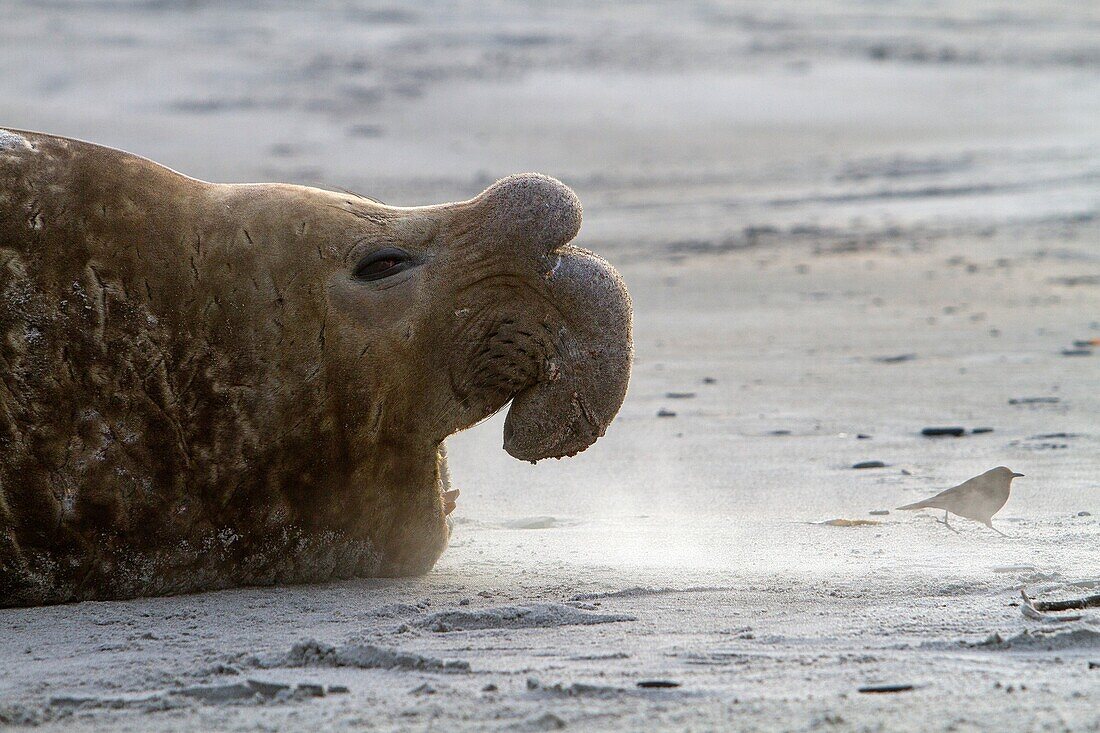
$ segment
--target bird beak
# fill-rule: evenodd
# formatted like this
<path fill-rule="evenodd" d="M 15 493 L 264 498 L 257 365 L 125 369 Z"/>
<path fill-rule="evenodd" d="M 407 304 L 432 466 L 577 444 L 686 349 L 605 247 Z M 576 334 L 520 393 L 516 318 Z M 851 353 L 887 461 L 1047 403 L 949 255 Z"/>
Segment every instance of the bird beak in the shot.
<path fill-rule="evenodd" d="M 1024 477 L 1025 475 L 1021 473 L 1012 473 L 1012 477 Z"/>

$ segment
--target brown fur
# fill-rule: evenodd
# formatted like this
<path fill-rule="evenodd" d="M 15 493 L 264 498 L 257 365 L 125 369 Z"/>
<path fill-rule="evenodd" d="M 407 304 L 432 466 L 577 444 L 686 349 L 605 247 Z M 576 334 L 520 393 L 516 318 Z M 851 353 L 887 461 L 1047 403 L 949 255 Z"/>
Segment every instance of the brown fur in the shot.
<path fill-rule="evenodd" d="M 532 175 L 505 180 L 469 203 L 401 210 L 343 194 L 283 184 L 217 185 L 194 180 L 127 153 L 47 135 L 0 130 L 0 606 L 178 593 L 248 584 L 427 572 L 441 553 L 449 536 L 440 493 L 446 487 L 442 440 L 499 409 L 512 397 L 537 395 L 558 418 L 514 409 L 508 420 L 537 437 L 511 452 L 532 459 L 580 451 L 604 432 L 625 394 L 630 352 L 629 300 L 611 266 L 566 244 L 580 224 L 580 210 L 568 189 L 551 179 Z M 385 246 L 400 246 L 423 263 L 411 271 L 373 284 L 349 276 L 361 256 Z M 600 386 L 583 382 L 587 357 L 604 364 Z M 546 438 L 543 423 L 570 427 Z M 560 284 L 563 260 L 575 281 Z"/>

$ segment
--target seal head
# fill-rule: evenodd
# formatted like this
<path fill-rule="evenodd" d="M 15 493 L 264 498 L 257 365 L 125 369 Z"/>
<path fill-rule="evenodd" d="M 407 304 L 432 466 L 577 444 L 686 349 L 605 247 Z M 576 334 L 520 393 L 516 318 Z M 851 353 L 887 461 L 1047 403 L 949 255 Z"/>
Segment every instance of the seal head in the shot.
<path fill-rule="evenodd" d="M 467 202 L 412 208 L 391 207 L 351 195 L 285 184 L 213 184 L 191 179 L 135 155 L 36 132 L 2 131 L 0 135 L 0 606 L 182 592 L 248 584 L 423 573 L 430 569 L 447 543 L 445 439 L 513 402 L 505 425 L 505 449 L 524 461 L 573 455 L 602 436 L 624 399 L 631 363 L 631 305 L 619 275 L 601 258 L 570 244 L 581 224 L 581 204 L 563 183 L 534 173 L 508 177 Z"/>

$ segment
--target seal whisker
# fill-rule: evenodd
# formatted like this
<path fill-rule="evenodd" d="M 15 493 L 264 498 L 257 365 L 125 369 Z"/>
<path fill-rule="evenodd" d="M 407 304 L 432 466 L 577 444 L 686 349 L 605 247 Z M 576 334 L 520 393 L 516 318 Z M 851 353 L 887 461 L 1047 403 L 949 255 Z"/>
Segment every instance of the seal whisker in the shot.
<path fill-rule="evenodd" d="M 332 186 L 331 190 L 339 191 L 356 197 L 362 200 L 384 206 L 386 205 L 383 201 L 340 186 Z M 323 188 L 331 188 L 327 185 L 324 185 Z"/>

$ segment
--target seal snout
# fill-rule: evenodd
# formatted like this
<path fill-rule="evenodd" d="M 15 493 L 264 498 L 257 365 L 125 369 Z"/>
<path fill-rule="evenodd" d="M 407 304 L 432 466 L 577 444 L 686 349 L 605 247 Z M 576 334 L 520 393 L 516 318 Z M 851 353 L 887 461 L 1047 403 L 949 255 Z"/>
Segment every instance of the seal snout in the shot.
<path fill-rule="evenodd" d="M 484 213 L 486 232 L 518 247 L 543 255 L 572 240 L 578 233 L 582 218 L 582 207 L 576 194 L 566 185 L 554 178 L 536 173 L 526 173 L 509 176 L 493 184 L 474 200 Z"/>
<path fill-rule="evenodd" d="M 631 303 L 621 278 L 610 264 L 583 249 L 565 246 L 579 233 L 583 210 L 575 193 L 563 183 L 546 175 L 528 173 L 506 177 L 458 208 L 458 231 L 465 236 L 463 251 L 478 259 L 471 269 L 493 298 L 489 308 L 505 312 L 508 332 L 493 335 L 500 345 L 498 361 L 512 368 L 504 373 L 512 402 L 505 423 L 505 450 L 518 459 L 530 461 L 576 455 L 600 438 L 620 408 L 626 393 L 632 360 Z"/>

